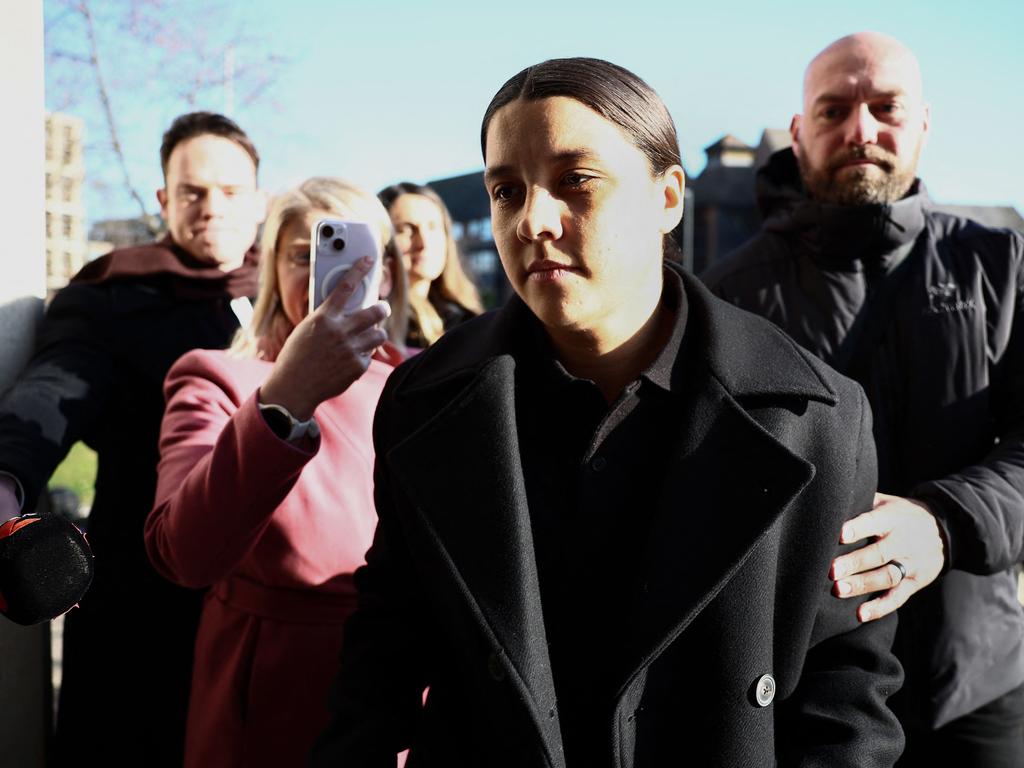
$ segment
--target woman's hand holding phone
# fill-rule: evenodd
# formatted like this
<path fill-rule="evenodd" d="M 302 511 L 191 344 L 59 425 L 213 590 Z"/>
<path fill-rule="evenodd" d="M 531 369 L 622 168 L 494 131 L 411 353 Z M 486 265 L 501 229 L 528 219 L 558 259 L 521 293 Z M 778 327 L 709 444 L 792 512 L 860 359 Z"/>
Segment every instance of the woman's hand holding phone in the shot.
<path fill-rule="evenodd" d="M 381 301 L 363 309 L 345 315 L 345 307 L 350 297 L 373 267 L 374 261 L 371 257 L 363 257 L 352 266 L 319 307 L 296 326 L 281 349 L 270 375 L 260 390 L 260 403 L 281 405 L 300 421 L 309 420 L 320 403 L 341 394 L 367 370 L 372 352 L 387 340 L 386 332 L 378 325 L 391 314 L 387 302 Z"/>

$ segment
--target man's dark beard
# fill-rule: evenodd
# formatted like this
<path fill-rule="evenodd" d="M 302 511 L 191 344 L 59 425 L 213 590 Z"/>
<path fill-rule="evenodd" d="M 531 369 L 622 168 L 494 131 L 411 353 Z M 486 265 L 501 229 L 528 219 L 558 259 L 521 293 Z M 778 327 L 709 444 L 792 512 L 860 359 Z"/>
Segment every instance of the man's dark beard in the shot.
<path fill-rule="evenodd" d="M 840 205 L 859 205 L 891 203 L 904 197 L 914 182 L 916 162 L 901 171 L 897 170 L 897 161 L 895 156 L 883 149 L 873 146 L 853 146 L 830 159 L 825 169 L 817 170 L 807 167 L 802 158 L 798 158 L 802 180 L 808 196 L 817 201 Z M 871 171 L 869 166 L 846 168 L 842 181 L 837 178 L 838 170 L 850 160 L 869 159 L 884 173 L 880 175 Z"/>

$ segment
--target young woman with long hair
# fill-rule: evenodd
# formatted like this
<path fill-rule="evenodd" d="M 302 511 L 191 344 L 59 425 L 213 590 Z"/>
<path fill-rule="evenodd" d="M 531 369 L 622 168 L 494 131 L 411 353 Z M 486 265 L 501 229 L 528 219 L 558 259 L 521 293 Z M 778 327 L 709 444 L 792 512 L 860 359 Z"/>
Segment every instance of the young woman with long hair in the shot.
<path fill-rule="evenodd" d="M 450 214 L 441 197 L 430 187 L 407 182 L 403 182 L 383 189 L 378 196 L 389 212 L 396 232 L 396 242 L 406 266 L 409 284 L 410 324 L 408 338 L 409 346 L 423 348 L 433 343 L 447 330 L 482 312 L 482 307 L 477 289 L 463 267 L 453 234 Z"/>

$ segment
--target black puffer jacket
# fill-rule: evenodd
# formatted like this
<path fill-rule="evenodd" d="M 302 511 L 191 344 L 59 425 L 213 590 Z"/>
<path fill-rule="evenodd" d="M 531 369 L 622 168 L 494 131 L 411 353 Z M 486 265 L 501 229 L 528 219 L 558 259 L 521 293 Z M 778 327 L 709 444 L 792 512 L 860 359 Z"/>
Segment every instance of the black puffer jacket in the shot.
<path fill-rule="evenodd" d="M 907 671 L 902 714 L 911 724 L 937 728 L 1024 683 L 1024 614 L 1018 601 L 1013 566 L 1024 558 L 1024 239 L 1020 233 L 993 229 L 933 209 L 919 181 L 908 196 L 892 205 L 847 207 L 814 203 L 804 196 L 793 154 L 789 149 L 776 153 L 758 175 L 758 200 L 766 220 L 762 232 L 712 267 L 702 277 L 715 293 L 739 306 L 773 320 L 803 346 L 863 384 L 872 405 L 879 458 L 879 491 L 922 499 L 933 509 L 948 538 L 948 571 L 901 609 L 897 651 Z"/>

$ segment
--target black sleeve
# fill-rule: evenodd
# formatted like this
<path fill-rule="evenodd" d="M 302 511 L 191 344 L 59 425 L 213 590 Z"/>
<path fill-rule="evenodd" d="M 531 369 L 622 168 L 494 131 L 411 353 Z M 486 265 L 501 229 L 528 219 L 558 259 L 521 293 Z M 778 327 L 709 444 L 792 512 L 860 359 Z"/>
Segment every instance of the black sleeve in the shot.
<path fill-rule="evenodd" d="M 39 327 L 34 351 L 25 369 L 0 398 L 0 471 L 8 472 L 20 481 L 25 491 L 25 510 L 33 509 L 51 474 L 73 445 L 93 428 L 107 405 L 113 382 L 114 352 L 110 331 L 112 320 L 109 293 L 100 286 L 72 285 L 59 292 L 47 310 Z"/>
<path fill-rule="evenodd" d="M 861 625 L 856 618 L 856 607 L 873 595 L 857 600 L 842 600 L 831 594 L 831 580 L 823 580 L 818 614 L 798 687 L 780 709 L 776 735 L 780 766 L 806 768 L 891 768 L 902 752 L 904 741 L 902 729 L 886 700 L 901 687 L 904 671 L 891 650 L 897 624 L 896 614 Z M 877 463 L 872 435 L 870 410 L 864 393 L 858 388 L 861 409 L 856 476 L 846 516 L 847 520 L 871 508 L 877 480 Z M 860 544 L 837 547 L 835 556 L 859 548 Z"/>
<path fill-rule="evenodd" d="M 982 461 L 939 479 L 921 484 L 908 495 L 929 505 L 943 529 L 947 543 L 947 566 L 980 575 L 999 573 L 1024 560 L 1024 239 L 1019 234 L 1011 233 L 1009 258 L 1014 278 L 1003 303 L 1013 306 L 1008 313 L 1009 335 L 1001 356 L 992 369 L 991 400 L 998 442 Z M 990 328 L 990 333 L 997 333 L 999 328 Z M 1007 253 L 1004 241 L 1002 252 Z"/>

